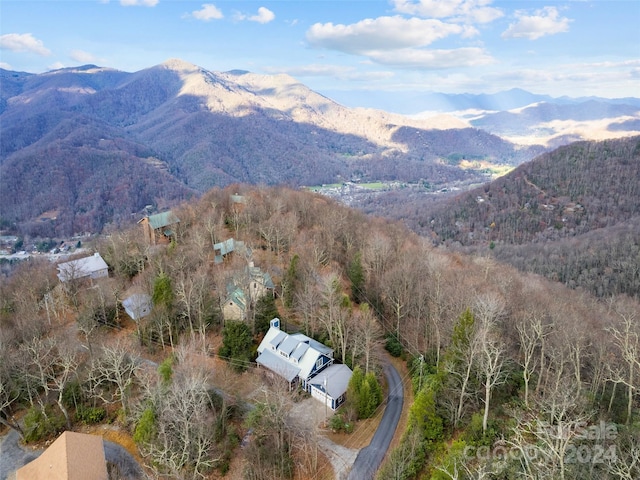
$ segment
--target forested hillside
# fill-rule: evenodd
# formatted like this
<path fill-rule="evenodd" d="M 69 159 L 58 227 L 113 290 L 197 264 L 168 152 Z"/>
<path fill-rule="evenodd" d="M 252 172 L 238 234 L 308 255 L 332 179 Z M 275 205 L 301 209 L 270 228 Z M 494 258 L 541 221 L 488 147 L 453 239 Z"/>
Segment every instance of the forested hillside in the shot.
<path fill-rule="evenodd" d="M 302 331 L 334 348 L 336 359 L 379 378 L 383 361 L 380 345 L 407 361 L 414 390 L 397 444 L 378 473 L 378 479 L 514 478 L 593 479 L 639 478 L 640 443 L 640 325 L 638 301 L 622 295 L 600 300 L 532 274 L 524 274 L 490 259 L 443 251 L 398 223 L 368 217 L 315 194 L 286 189 L 237 185 L 207 192 L 202 198 L 173 210 L 180 220 L 170 244 L 149 247 L 138 229 L 114 232 L 94 245 L 109 265 L 109 278 L 60 284 L 50 263 L 29 261 L 0 287 L 2 302 L 0 313 L 0 423 L 19 432 L 28 443 L 52 437 L 62 429 L 104 422 L 134 443 L 149 474 L 185 478 L 218 478 L 223 475 L 256 479 L 333 478 L 318 437 L 324 433 L 291 421 L 294 396 L 275 380 L 251 387 L 262 370 L 254 371 L 255 348 L 272 317 L 279 316 L 287 330 Z M 245 270 L 249 261 L 269 273 L 276 286 L 276 295 L 250 304 L 245 321 L 223 321 L 221 315 L 229 281 Z M 135 323 L 120 309 L 121 301 L 133 292 L 149 294 L 154 304 L 150 315 Z M 349 388 L 347 402 L 331 422 L 332 428 L 348 430 L 360 417 L 359 387 Z M 212 244 L 234 237 L 248 248 L 215 264 Z"/>
<path fill-rule="evenodd" d="M 575 143 L 542 155 L 504 176 L 483 186 L 444 200 L 415 194 L 409 198 L 378 198 L 364 207 L 365 211 L 403 219 L 412 229 L 429 238 L 436 244 L 443 244 L 455 249 L 487 255 L 511 264 L 523 270 L 542 274 L 573 287 L 582 287 L 599 296 L 623 293 L 634 296 L 640 295 L 640 249 L 638 223 L 640 215 L 640 136 L 627 139 Z"/>

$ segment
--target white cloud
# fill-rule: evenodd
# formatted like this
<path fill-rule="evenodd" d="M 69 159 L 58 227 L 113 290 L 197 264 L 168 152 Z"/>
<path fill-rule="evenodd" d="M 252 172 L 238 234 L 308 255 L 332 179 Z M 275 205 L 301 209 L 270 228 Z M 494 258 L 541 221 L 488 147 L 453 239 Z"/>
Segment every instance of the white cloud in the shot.
<path fill-rule="evenodd" d="M 0 62 L 0 68 L 7 70 L 13 70 L 13 67 L 9 64 L 5 62 Z"/>
<path fill-rule="evenodd" d="M 157 5 L 159 0 L 120 0 L 120 4 L 123 6 L 138 6 L 153 7 Z"/>
<path fill-rule="evenodd" d="M 264 24 L 268 23 L 275 19 L 275 14 L 268 9 L 264 7 L 260 7 L 258 10 L 258 14 L 253 16 L 249 16 L 248 20 Z"/>
<path fill-rule="evenodd" d="M 55 62 L 47 67 L 48 70 L 56 70 L 61 69 L 67 67 L 61 62 Z"/>
<path fill-rule="evenodd" d="M 75 61 L 82 63 L 91 63 L 95 61 L 96 61 L 96 59 L 94 55 L 88 52 L 80 50 L 74 50 L 70 53 L 70 57 Z"/>
<path fill-rule="evenodd" d="M 266 68 L 265 71 L 276 74 L 279 73 L 285 73 L 294 77 L 330 77 L 342 80 L 359 81 L 368 81 L 392 78 L 395 74 L 389 71 L 384 71 L 364 72 L 352 67 L 322 64 L 311 64 L 291 67 L 274 67 Z"/>
<path fill-rule="evenodd" d="M 264 7 L 260 7 L 257 14 L 252 16 L 247 15 L 240 12 L 235 12 L 234 19 L 237 21 L 246 21 L 244 20 L 252 21 L 264 24 L 268 23 L 275 19 L 275 14 L 271 11 Z"/>
<path fill-rule="evenodd" d="M 486 65 L 494 62 L 494 59 L 483 50 L 479 48 L 470 47 L 447 50 L 448 49 L 442 49 L 431 50 L 427 49 L 416 49 L 414 48 L 391 51 L 376 51 L 368 53 L 369 58 L 380 64 L 396 67 L 423 69 L 442 69 Z"/>
<path fill-rule="evenodd" d="M 393 0 L 395 10 L 400 13 L 412 15 L 428 18 L 447 18 L 453 21 L 463 21 L 475 23 L 488 23 L 503 16 L 503 12 L 500 9 L 489 6 L 493 0 Z"/>
<path fill-rule="evenodd" d="M 402 48 L 425 46 L 451 35 L 460 34 L 466 35 L 473 34 L 473 30 L 459 25 L 446 23 L 433 19 L 405 18 L 400 16 L 386 17 L 371 19 L 366 19 L 354 24 L 347 25 L 327 23 L 323 24 L 318 23 L 311 26 L 306 35 L 307 41 L 313 46 L 326 48 L 354 54 L 366 54 L 370 51 L 391 50 Z"/>
<path fill-rule="evenodd" d="M 203 4 L 201 9 L 192 12 L 191 15 L 193 18 L 204 21 L 209 21 L 213 19 L 222 19 L 224 16 L 222 12 L 215 5 L 211 4 Z"/>
<path fill-rule="evenodd" d="M 502 35 L 503 38 L 526 38 L 530 40 L 535 40 L 547 35 L 552 35 L 568 31 L 571 20 L 565 17 L 560 17 L 557 7 L 545 7 L 542 9 L 538 10 L 532 15 L 527 15 L 526 11 L 521 10 L 514 12 L 517 19 L 515 23 L 510 24 L 508 29 Z"/>
<path fill-rule="evenodd" d="M 34 53 L 41 56 L 47 56 L 51 55 L 51 51 L 45 47 L 42 41 L 37 39 L 30 33 L 23 34 L 9 33 L 0 36 L 0 49 L 10 50 L 16 52 L 27 52 Z"/>

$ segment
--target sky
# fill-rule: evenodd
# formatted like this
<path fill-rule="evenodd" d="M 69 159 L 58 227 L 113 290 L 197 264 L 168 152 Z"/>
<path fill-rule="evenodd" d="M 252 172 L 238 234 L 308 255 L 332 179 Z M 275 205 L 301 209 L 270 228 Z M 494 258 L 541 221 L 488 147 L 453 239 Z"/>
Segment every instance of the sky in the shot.
<path fill-rule="evenodd" d="M 392 95 L 396 92 L 493 93 L 519 87 L 534 93 L 561 96 L 640 97 L 640 0 L 501 1 L 497 0 L 298 0 L 255 1 L 125 0 L 0 0 L 0 68 L 39 74 L 53 69 L 91 64 L 133 72 L 154 66 L 172 58 L 179 58 L 211 71 L 245 70 L 261 74 L 287 73 L 317 92 L 341 97 L 342 103 L 374 102 L 377 95 Z"/>

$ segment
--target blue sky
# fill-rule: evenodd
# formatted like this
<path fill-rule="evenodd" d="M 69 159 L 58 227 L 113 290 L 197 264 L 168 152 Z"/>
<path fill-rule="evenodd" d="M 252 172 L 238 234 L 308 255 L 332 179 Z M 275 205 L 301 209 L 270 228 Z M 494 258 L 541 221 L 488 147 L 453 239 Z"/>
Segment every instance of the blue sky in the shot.
<path fill-rule="evenodd" d="M 0 66 L 7 69 L 39 73 L 52 69 L 92 63 L 131 72 L 150 67 L 177 57 L 212 71 L 238 69 L 267 74 L 287 73 L 318 92 L 340 93 L 343 99 L 363 97 L 363 93 L 398 92 L 492 93 L 517 87 L 536 93 L 552 95 L 622 97 L 640 95 L 640 0 L 556 1 L 441 0 L 269 1 L 108 0 L 0 0 Z"/>

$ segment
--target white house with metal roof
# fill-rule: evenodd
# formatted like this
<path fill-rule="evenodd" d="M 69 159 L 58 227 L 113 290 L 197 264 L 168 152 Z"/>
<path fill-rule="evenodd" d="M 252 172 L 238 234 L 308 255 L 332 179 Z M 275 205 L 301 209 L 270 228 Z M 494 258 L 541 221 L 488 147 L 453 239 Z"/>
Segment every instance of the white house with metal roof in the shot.
<path fill-rule="evenodd" d="M 97 251 L 94 255 L 58 264 L 58 277 L 61 282 L 66 282 L 86 278 L 95 279 L 108 276 L 108 265 Z"/>
<path fill-rule="evenodd" d="M 285 379 L 291 387 L 298 382 L 304 390 L 311 392 L 312 384 L 317 383 L 318 378 L 322 378 L 322 371 L 341 371 L 341 384 L 331 382 L 332 388 L 328 391 L 328 395 L 337 395 L 327 399 L 327 405 L 333 409 L 340 405 L 340 396 L 344 402 L 344 396 L 352 371 L 345 365 L 335 365 L 341 368 L 330 370 L 334 362 L 332 349 L 321 343 L 303 334 L 288 334 L 280 329 L 280 320 L 276 318 L 271 321 L 271 326 L 257 349 L 259 355 L 256 361 L 259 365 L 264 367 Z M 343 390 L 341 386 L 345 377 L 346 381 Z"/>

